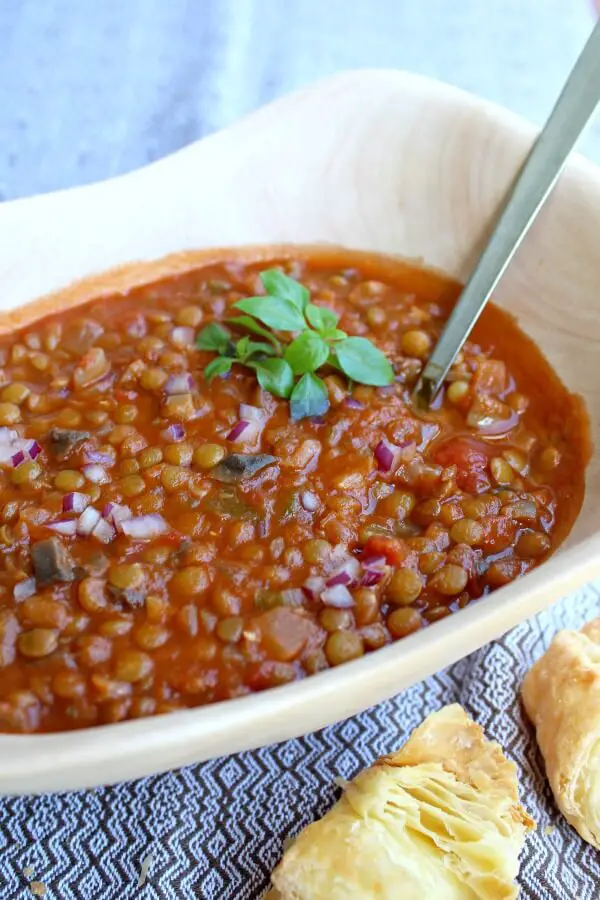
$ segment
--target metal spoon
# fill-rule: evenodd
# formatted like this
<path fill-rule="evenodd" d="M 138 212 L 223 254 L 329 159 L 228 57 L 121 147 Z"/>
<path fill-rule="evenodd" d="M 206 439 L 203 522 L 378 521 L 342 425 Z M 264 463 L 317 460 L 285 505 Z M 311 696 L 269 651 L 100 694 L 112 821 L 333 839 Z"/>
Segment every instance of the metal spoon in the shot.
<path fill-rule="evenodd" d="M 549 118 L 527 157 L 498 217 L 494 230 L 446 324 L 422 373 L 414 393 L 416 406 L 427 408 L 436 397 L 452 364 L 482 312 L 492 293 L 560 175 L 569 154 L 600 101 L 600 22 L 598 22 L 568 78 Z"/>

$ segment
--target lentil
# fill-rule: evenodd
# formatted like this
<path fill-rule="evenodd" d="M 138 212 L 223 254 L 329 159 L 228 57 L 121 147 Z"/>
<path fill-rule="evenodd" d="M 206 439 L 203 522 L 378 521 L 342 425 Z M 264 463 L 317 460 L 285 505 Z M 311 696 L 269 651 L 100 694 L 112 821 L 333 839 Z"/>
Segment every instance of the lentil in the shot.
<path fill-rule="evenodd" d="M 423 622 L 420 614 L 417 610 L 409 608 L 399 608 L 390 613 L 387 620 L 387 624 L 389 631 L 393 638 L 398 639 L 406 636 L 422 628 Z"/>
<path fill-rule="evenodd" d="M 396 491 L 384 497 L 378 504 L 378 510 L 384 515 L 388 515 L 403 520 L 409 516 L 415 507 L 416 499 L 414 495 L 406 491 Z"/>
<path fill-rule="evenodd" d="M 449 401 L 454 404 L 459 404 L 465 399 L 469 392 L 470 386 L 467 381 L 458 380 L 453 382 L 447 387 L 446 394 Z"/>
<path fill-rule="evenodd" d="M 350 610 L 327 608 L 320 613 L 320 625 L 328 632 L 332 632 L 351 629 L 354 625 L 354 618 Z"/>
<path fill-rule="evenodd" d="M 429 581 L 429 586 L 443 594 L 452 596 L 460 593 L 466 587 L 468 580 L 468 574 L 464 569 L 457 565 L 453 564 L 449 564 L 442 567 Z"/>
<path fill-rule="evenodd" d="M 395 605 L 402 606 L 409 605 L 415 601 L 421 593 L 423 586 L 423 581 L 417 572 L 410 569 L 399 569 L 393 575 L 386 590 L 386 598 Z"/>
<path fill-rule="evenodd" d="M 4 388 L 0 393 L 0 399 L 2 402 L 20 405 L 28 398 L 31 392 L 29 387 L 18 382 L 14 382 Z"/>
<path fill-rule="evenodd" d="M 325 647 L 325 654 L 330 665 L 335 666 L 342 664 L 361 657 L 364 653 L 364 648 L 362 636 L 356 632 L 350 631 L 335 631 L 328 637 Z"/>
<path fill-rule="evenodd" d="M 11 481 L 16 486 L 32 485 L 42 474 L 41 466 L 32 460 L 29 460 L 22 463 L 12 470 L 11 475 Z"/>
<path fill-rule="evenodd" d="M 7 426 L 15 424 L 21 420 L 21 411 L 19 407 L 16 403 L 8 402 L 0 402 L 0 426 Z"/>
<path fill-rule="evenodd" d="M 408 356 L 424 359 L 428 356 L 432 345 L 431 338 L 427 332 L 419 330 L 409 330 L 403 336 L 401 342 L 401 350 Z"/>
<path fill-rule="evenodd" d="M 524 557 L 539 558 L 545 556 L 549 551 L 551 547 L 551 539 L 545 534 L 532 531 L 528 531 L 521 534 L 516 545 L 516 551 L 519 556 Z"/>
<path fill-rule="evenodd" d="M 464 518 L 454 523 L 451 529 L 450 533 L 452 540 L 456 543 L 463 543 L 472 546 L 478 545 L 482 542 L 484 535 L 484 528 L 476 519 Z"/>
<path fill-rule="evenodd" d="M 122 651 L 117 658 L 115 664 L 115 676 L 118 680 L 129 683 L 133 683 L 138 682 L 147 677 L 153 670 L 153 663 L 151 658 L 145 653 L 141 651 L 131 649 Z"/>
<path fill-rule="evenodd" d="M 491 473 L 495 481 L 499 484 L 509 484 L 513 478 L 514 472 L 512 468 L 507 461 L 499 457 L 494 457 L 490 463 L 490 467 Z"/>
<path fill-rule="evenodd" d="M 35 628 L 19 635 L 17 642 L 18 650 L 23 656 L 31 658 L 38 658 L 47 656 L 56 650 L 58 643 L 58 637 L 57 632 L 51 629 L 43 628 Z"/>
<path fill-rule="evenodd" d="M 54 484 L 57 489 L 63 491 L 68 492 L 80 490 L 86 484 L 86 480 L 83 474 L 79 471 L 66 469 L 58 473 L 54 480 Z"/>

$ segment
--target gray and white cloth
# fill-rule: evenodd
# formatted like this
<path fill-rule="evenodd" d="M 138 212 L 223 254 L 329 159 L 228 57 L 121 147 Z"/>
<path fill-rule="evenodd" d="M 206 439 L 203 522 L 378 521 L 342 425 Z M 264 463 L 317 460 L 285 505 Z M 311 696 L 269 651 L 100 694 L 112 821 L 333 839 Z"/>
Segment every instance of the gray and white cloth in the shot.
<path fill-rule="evenodd" d="M 589 0 L 328 0 L 101 0 L 0 0 L 0 201 L 105 178 L 140 166 L 224 125 L 271 98 L 337 70 L 360 66 L 393 66 L 429 74 L 479 93 L 541 124 L 593 24 Z M 0 900 L 23 900 L 32 896 L 31 881 L 46 885 L 45 900 L 259 900 L 285 840 L 328 809 L 337 794 L 335 776 L 350 778 L 380 755 L 397 747 L 430 711 L 458 700 L 519 765 L 524 803 L 539 824 L 523 852 L 521 880 L 523 900 L 597 900 L 600 893 L 600 857 L 557 815 L 530 727 L 524 719 L 517 694 L 523 675 L 560 627 L 577 627 L 600 612 L 600 590 L 591 585 L 452 667 L 350 720 L 295 740 L 114 787 L 68 794 L 0 799 Z M 596 123 L 584 138 L 582 150 L 600 162 L 600 129 Z"/>

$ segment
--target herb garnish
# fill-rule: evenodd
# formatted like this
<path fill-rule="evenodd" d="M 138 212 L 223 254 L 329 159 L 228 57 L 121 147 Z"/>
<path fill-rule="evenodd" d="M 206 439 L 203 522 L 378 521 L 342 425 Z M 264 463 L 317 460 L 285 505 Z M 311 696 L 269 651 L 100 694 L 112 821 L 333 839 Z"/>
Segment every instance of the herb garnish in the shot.
<path fill-rule="evenodd" d="M 327 365 L 345 374 L 351 381 L 374 386 L 383 386 L 392 383 L 394 376 L 391 365 L 383 353 L 366 338 L 349 336 L 337 327 L 338 317 L 331 309 L 313 304 L 307 288 L 277 269 L 268 269 L 259 274 L 267 295 L 246 298 L 238 301 L 233 306 L 243 314 L 229 319 L 228 323 L 249 332 L 258 339 L 247 335 L 238 339 L 225 327 L 217 323 L 208 324 L 197 336 L 196 347 L 219 354 L 205 367 L 204 376 L 207 381 L 227 373 L 235 363 L 253 369 L 262 388 L 278 397 L 289 399 L 291 416 L 295 420 L 324 414 L 329 408 L 327 386 L 316 371 Z M 272 334 L 272 330 L 279 332 L 299 332 L 289 344 Z"/>

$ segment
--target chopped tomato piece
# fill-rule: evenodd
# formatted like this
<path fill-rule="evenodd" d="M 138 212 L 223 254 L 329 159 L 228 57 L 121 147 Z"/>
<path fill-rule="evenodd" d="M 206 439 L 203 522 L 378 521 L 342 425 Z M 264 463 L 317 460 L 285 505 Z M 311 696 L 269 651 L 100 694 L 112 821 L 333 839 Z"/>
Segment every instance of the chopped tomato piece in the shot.
<path fill-rule="evenodd" d="M 457 484 L 460 489 L 469 493 L 479 493 L 488 489 L 490 484 L 487 472 L 490 457 L 493 455 L 493 449 L 482 441 L 466 436 L 449 439 L 434 450 L 434 461 L 445 467 L 456 466 L 457 472 Z"/>
<path fill-rule="evenodd" d="M 309 641 L 318 638 L 319 630 L 317 626 L 308 619 L 286 607 L 276 607 L 258 617 L 254 622 L 260 628 L 262 646 L 268 656 L 277 661 L 288 662 L 299 656 Z"/>
<path fill-rule="evenodd" d="M 411 553 L 410 549 L 403 539 L 381 536 L 375 536 L 368 539 L 364 548 L 363 553 L 365 557 L 378 556 L 384 556 L 388 564 L 395 567 L 400 566 L 407 561 Z"/>
<path fill-rule="evenodd" d="M 483 528 L 482 548 L 486 551 L 492 553 L 498 553 L 511 547 L 514 543 L 516 539 L 516 525 L 513 520 L 505 516 L 487 516 L 480 521 Z"/>
<path fill-rule="evenodd" d="M 476 394 L 499 394 L 505 391 L 507 386 L 507 372 L 505 363 L 500 360 L 495 360 L 491 359 L 479 363 L 473 381 L 473 389 Z"/>

